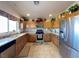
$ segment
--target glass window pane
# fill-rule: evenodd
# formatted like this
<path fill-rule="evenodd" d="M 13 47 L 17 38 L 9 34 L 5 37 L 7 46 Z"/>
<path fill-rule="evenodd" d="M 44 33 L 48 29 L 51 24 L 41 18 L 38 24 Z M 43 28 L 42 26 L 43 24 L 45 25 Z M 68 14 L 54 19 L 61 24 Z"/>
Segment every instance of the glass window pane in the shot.
<path fill-rule="evenodd" d="M 5 16 L 0 16 L 0 33 L 8 32 L 8 18 L 4 17 Z"/>
<path fill-rule="evenodd" d="M 12 30 L 16 31 L 16 21 L 9 20 L 9 31 L 14 31 Z"/>

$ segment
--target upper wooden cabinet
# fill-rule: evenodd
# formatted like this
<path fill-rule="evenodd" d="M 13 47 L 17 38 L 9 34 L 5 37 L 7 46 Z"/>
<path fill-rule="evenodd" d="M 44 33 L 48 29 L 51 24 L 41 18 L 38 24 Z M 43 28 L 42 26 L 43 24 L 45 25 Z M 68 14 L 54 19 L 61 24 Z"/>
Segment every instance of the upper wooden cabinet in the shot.
<path fill-rule="evenodd" d="M 52 21 L 52 27 L 55 28 L 59 28 L 59 20 L 58 19 L 54 21 L 54 24 Z"/>
<path fill-rule="evenodd" d="M 59 15 L 55 18 L 58 18 L 59 20 L 64 19 L 75 16 L 79 15 L 79 9 L 78 11 L 71 13 L 64 14 L 63 16 Z"/>
<path fill-rule="evenodd" d="M 27 21 L 24 21 L 23 24 L 23 30 L 26 30 L 26 27 Z"/>
<path fill-rule="evenodd" d="M 44 23 L 44 28 L 52 28 L 52 24 L 51 20 L 46 20 Z"/>
<path fill-rule="evenodd" d="M 56 21 L 55 19 L 53 26 L 52 24 L 53 28 L 59 28 L 59 24 L 62 19 L 66 19 L 71 17 L 79 15 L 79 10 L 77 11 L 72 13 L 68 13 L 61 16 L 62 15 L 58 15 L 56 18 Z"/>
<path fill-rule="evenodd" d="M 26 25 L 26 28 L 36 28 L 36 23 L 34 22 L 35 21 L 29 20 Z"/>

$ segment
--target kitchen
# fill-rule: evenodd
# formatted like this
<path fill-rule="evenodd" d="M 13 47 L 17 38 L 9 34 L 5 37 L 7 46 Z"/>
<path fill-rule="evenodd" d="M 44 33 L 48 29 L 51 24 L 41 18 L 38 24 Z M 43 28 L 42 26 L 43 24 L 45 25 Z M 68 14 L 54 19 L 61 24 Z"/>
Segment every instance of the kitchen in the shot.
<path fill-rule="evenodd" d="M 1 17 L 0 24 L 0 28 L 0 58 L 79 58 L 79 48 L 78 44 L 79 40 L 79 32 L 78 28 L 79 26 L 78 22 L 79 14 L 79 2 L 77 1 L 0 1 L 0 19 Z"/>

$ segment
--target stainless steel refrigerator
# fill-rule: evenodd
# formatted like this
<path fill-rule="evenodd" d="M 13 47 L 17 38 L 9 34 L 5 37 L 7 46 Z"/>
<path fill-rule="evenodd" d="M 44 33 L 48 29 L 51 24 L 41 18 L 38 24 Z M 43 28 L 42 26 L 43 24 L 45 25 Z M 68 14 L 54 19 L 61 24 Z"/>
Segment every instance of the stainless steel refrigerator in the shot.
<path fill-rule="evenodd" d="M 59 45 L 60 43 L 59 47 L 59 50 L 62 57 L 67 58 L 79 58 L 79 16 L 75 16 L 73 17 L 61 20 L 60 23 L 60 33 L 59 38 L 60 36 Z"/>

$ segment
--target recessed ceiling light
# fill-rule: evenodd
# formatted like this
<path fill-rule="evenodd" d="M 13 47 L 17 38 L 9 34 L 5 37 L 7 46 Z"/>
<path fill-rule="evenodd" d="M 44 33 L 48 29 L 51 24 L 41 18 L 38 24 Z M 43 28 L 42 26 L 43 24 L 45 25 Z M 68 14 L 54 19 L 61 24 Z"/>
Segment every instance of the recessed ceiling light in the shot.
<path fill-rule="evenodd" d="M 49 14 L 49 17 L 52 17 L 52 14 Z"/>
<path fill-rule="evenodd" d="M 39 1 L 34 1 L 34 4 L 37 5 L 39 4 Z"/>
<path fill-rule="evenodd" d="M 25 15 L 29 17 L 31 15 L 28 13 Z"/>

